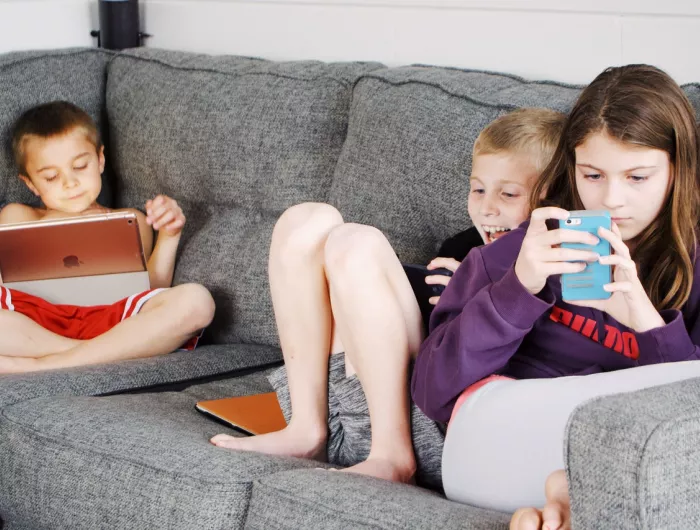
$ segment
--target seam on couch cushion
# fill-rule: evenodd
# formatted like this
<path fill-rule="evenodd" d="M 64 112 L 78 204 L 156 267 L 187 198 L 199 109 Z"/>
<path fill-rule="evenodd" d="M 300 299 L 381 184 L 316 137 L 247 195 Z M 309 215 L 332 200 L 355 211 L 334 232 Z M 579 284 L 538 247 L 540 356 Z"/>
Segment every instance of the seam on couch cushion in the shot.
<path fill-rule="evenodd" d="M 314 77 L 303 77 L 269 71 L 265 72 L 246 71 L 238 73 L 234 72 L 228 72 L 211 68 L 202 68 L 182 66 L 170 63 L 165 60 L 148 57 L 142 57 L 126 53 L 115 55 L 115 59 L 120 59 L 122 58 L 162 65 L 172 69 L 190 72 L 203 72 L 217 74 L 229 77 L 240 77 L 257 75 L 262 76 L 268 76 L 299 81 L 314 82 L 324 79 L 335 82 L 346 88 L 353 86 L 355 81 L 350 81 L 327 75 L 318 75 Z M 283 64 L 283 62 L 276 62 L 261 58 L 256 58 L 244 57 L 233 55 L 208 55 L 208 57 L 235 58 L 258 60 L 268 65 Z M 318 61 L 305 61 L 310 65 L 326 66 L 339 63 L 326 63 Z M 348 64 L 367 65 L 374 63 L 367 62 L 348 63 Z"/>
<path fill-rule="evenodd" d="M 117 54 L 113 52 L 99 48 L 74 48 L 58 51 L 54 51 L 48 50 L 40 55 L 28 57 L 22 57 L 6 63 L 0 62 L 0 70 L 22 64 L 47 59 L 45 58 L 60 57 L 66 57 L 87 54 L 101 54 L 111 56 L 110 60 L 114 58 Z M 21 52 L 14 52 L 12 53 L 24 54 L 28 52 L 19 51 Z M 41 51 L 37 49 L 36 53 L 41 53 Z"/>
<path fill-rule="evenodd" d="M 95 450 L 92 446 L 86 444 L 69 438 L 55 438 L 26 425 L 13 420 L 5 414 L 6 409 L 2 409 L 0 413 L 5 421 L 14 425 L 20 430 L 30 433 L 36 437 L 62 447 L 81 451 L 94 454 L 113 462 L 125 462 L 140 469 L 156 472 L 182 480 L 184 477 L 193 483 L 204 484 L 211 486 L 229 487 L 240 485 L 252 490 L 252 483 L 259 478 L 244 481 L 238 481 L 227 484 L 219 482 L 209 482 L 204 479 L 196 478 L 192 476 L 174 472 L 125 457 L 118 457 L 108 452 L 103 452 Z"/>
<path fill-rule="evenodd" d="M 325 513 L 331 515 L 336 518 L 340 517 L 345 521 L 355 523 L 359 523 L 363 525 L 382 530 L 387 526 L 377 526 L 376 520 L 371 520 L 354 517 L 349 517 L 345 511 L 340 512 L 337 506 L 330 507 L 318 501 L 309 501 L 290 494 L 285 490 L 276 488 L 268 484 L 263 484 L 256 480 L 253 484 L 253 489 L 258 488 L 262 491 L 266 488 L 273 490 L 279 495 L 287 499 L 311 508 L 315 511 L 323 509 Z M 390 528 L 404 529 L 400 526 L 391 525 Z"/>

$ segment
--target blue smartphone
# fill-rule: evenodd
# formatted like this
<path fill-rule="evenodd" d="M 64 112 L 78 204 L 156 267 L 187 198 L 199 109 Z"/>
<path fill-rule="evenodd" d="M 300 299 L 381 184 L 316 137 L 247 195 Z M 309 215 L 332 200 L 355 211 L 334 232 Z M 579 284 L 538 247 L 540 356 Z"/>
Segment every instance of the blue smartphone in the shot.
<path fill-rule="evenodd" d="M 561 275 L 562 297 L 564 301 L 594 300 L 607 299 L 612 295 L 603 289 L 604 285 L 611 283 L 611 266 L 601 264 L 597 262 L 588 263 L 583 271 L 576 273 L 566 273 Z M 611 217 L 608 211 L 584 211 L 571 211 L 569 218 L 559 221 L 559 227 L 563 229 L 589 232 L 599 239 L 598 245 L 591 245 L 575 243 L 562 243 L 560 247 L 581 250 L 589 250 L 595 252 L 601 256 L 608 256 L 611 252 L 610 243 L 598 235 L 598 230 L 601 226 L 611 231 Z"/>

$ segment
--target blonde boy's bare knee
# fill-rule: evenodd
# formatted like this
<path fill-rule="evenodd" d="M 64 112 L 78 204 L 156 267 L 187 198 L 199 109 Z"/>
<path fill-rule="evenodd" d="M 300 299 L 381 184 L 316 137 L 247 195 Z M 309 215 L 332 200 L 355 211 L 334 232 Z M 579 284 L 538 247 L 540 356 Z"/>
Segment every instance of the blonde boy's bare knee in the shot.
<path fill-rule="evenodd" d="M 331 205 L 320 203 L 303 203 L 291 207 L 285 211 L 277 222 L 273 231 L 272 242 L 273 247 L 280 247 L 287 253 L 294 253 L 317 249 L 333 229 L 344 222 L 339 211 Z"/>
<path fill-rule="evenodd" d="M 345 273 L 359 272 L 358 273 L 366 272 L 376 265 L 380 264 L 384 252 L 391 247 L 388 241 L 381 231 L 371 226 L 351 223 L 347 223 L 335 228 L 328 236 L 324 249 L 324 261 L 329 272 L 335 271 Z"/>

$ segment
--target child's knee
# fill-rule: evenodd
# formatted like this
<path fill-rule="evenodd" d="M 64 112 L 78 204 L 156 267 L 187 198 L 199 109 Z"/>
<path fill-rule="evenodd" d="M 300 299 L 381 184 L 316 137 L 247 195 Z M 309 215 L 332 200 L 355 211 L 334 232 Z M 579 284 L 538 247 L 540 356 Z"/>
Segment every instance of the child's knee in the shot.
<path fill-rule="evenodd" d="M 325 239 L 330 231 L 343 223 L 342 216 L 335 207 L 322 203 L 304 203 L 290 207 L 285 211 L 275 225 L 273 236 L 273 241 L 277 241 L 288 251 L 299 251 L 310 250 L 318 247 L 319 243 Z"/>
<path fill-rule="evenodd" d="M 215 310 L 215 302 L 210 292 L 203 286 L 199 284 L 191 283 L 177 286 L 178 293 L 176 306 L 182 310 L 182 319 L 183 325 L 194 330 L 198 330 L 208 326 L 213 319 Z"/>
<path fill-rule="evenodd" d="M 330 273 L 351 274 L 366 274 L 371 267 L 378 263 L 382 248 L 389 244 L 382 232 L 372 226 L 348 223 L 335 228 L 329 235 L 324 248 L 324 261 Z"/>

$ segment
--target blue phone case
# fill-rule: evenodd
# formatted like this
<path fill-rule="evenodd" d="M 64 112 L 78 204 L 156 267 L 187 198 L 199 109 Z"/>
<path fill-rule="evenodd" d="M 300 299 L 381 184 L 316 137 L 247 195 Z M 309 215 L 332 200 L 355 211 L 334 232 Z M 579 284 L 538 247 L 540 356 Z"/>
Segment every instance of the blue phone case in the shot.
<path fill-rule="evenodd" d="M 607 299 L 612 295 L 603 289 L 604 285 L 611 283 L 611 266 L 595 262 L 587 264 L 586 269 L 578 273 L 567 273 L 561 275 L 562 297 L 565 301 L 592 300 Z M 611 251 L 610 244 L 607 240 L 600 238 L 597 232 L 599 227 L 603 226 L 609 230 L 611 229 L 611 217 L 608 211 L 571 211 L 568 219 L 559 221 L 559 228 L 570 230 L 586 231 L 598 237 L 599 242 L 596 246 L 574 243 L 562 243 L 560 247 L 575 249 L 590 250 L 602 256 L 610 255 Z"/>

